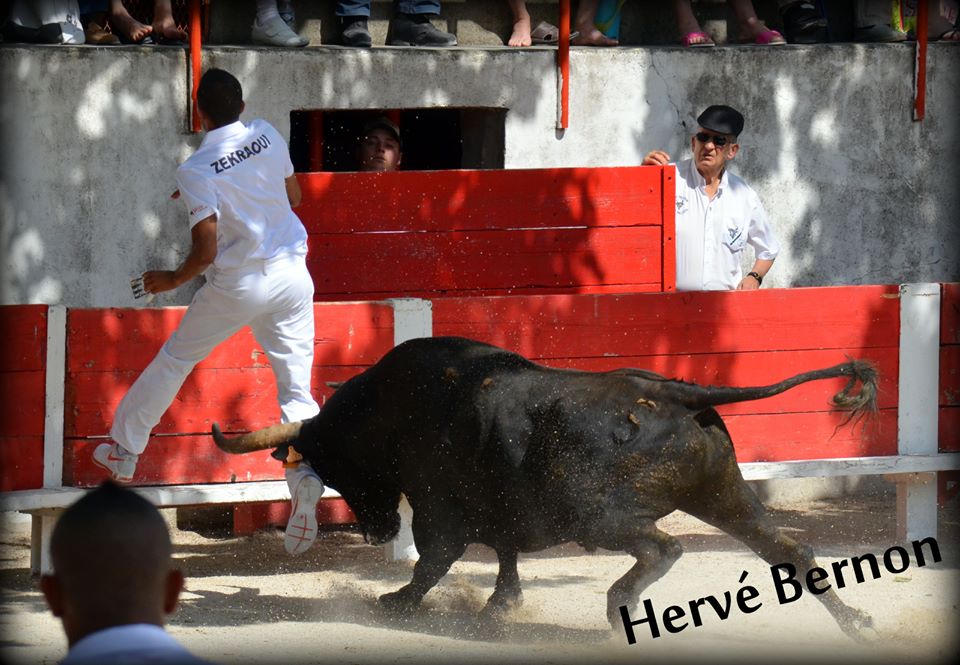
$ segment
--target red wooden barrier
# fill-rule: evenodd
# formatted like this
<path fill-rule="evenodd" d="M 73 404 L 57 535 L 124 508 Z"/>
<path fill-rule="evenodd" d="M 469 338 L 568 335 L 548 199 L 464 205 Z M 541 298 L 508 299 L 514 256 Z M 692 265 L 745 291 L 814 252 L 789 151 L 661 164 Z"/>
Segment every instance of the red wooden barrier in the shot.
<path fill-rule="evenodd" d="M 317 300 L 374 299 L 390 297 L 564 293 L 656 292 L 675 289 L 673 221 L 673 170 L 656 167 L 363 173 L 312 173 L 299 176 L 305 199 L 298 212 L 310 234 L 308 263 L 315 282 Z"/>
<path fill-rule="evenodd" d="M 939 422 L 939 452 L 960 452 L 960 283 L 950 283 L 943 286 L 941 305 L 941 330 Z"/>
<path fill-rule="evenodd" d="M 45 419 L 45 382 L 47 327 L 47 306 L 43 305 L 0 306 L 0 327 L 4 332 L 4 340 L 0 348 L 0 453 L 0 491 L 41 488 L 43 484 L 43 443 Z"/>
<path fill-rule="evenodd" d="M 831 412 L 826 400 L 845 385 L 842 379 L 806 384 L 774 398 L 723 407 L 741 462 L 897 454 L 896 422 L 899 327 L 899 303 L 894 286 L 867 286 L 741 292 L 443 299 L 434 301 L 434 335 L 463 335 L 510 348 L 547 365 L 597 370 L 634 366 L 697 382 L 732 385 L 768 385 L 796 373 L 842 362 L 848 357 L 867 358 L 878 364 L 881 374 L 879 418 L 863 427 L 834 431 L 843 418 Z"/>
<path fill-rule="evenodd" d="M 213 422 L 219 422 L 227 432 L 244 431 L 279 422 L 279 410 L 272 371 L 249 330 L 243 330 L 226 342 L 195 368 L 169 410 L 160 421 L 137 467 L 137 483 L 146 485 L 274 479 L 283 477 L 281 467 L 266 454 L 229 456 L 214 447 L 208 433 Z M 68 317 L 68 349 L 65 424 L 64 480 L 67 485 L 87 486 L 99 482 L 104 475 L 89 459 L 94 445 L 108 435 L 113 413 L 125 392 L 175 328 L 185 310 L 181 308 L 136 310 L 132 309 L 70 310 Z M 314 367 L 314 393 L 320 403 L 331 393 L 327 381 L 343 381 L 378 360 L 393 344 L 393 312 L 389 305 L 374 303 L 315 304 L 316 336 Z"/>

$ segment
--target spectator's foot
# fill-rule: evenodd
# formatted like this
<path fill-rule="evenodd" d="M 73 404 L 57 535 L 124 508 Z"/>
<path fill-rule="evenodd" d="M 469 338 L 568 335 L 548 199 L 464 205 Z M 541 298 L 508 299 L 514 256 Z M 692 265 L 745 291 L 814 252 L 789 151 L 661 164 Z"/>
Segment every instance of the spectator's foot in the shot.
<path fill-rule="evenodd" d="M 85 39 L 87 44 L 98 46 L 102 46 L 117 45 L 121 43 L 119 38 L 114 34 L 107 32 L 104 27 L 94 21 L 90 21 L 84 29 Z"/>
<path fill-rule="evenodd" d="M 906 32 L 897 30 L 888 25 L 880 24 L 855 27 L 854 40 L 860 42 L 881 42 L 888 43 L 905 41 L 908 36 Z"/>
<path fill-rule="evenodd" d="M 748 36 L 741 40 L 741 43 L 754 43 L 760 45 L 777 45 L 786 44 L 786 41 L 778 31 L 765 28 L 755 34 Z"/>
<path fill-rule="evenodd" d="M 297 555 L 307 551 L 316 539 L 318 527 L 316 517 L 317 504 L 323 495 L 324 487 L 319 478 L 314 475 L 304 475 L 300 480 L 291 498 L 292 502 L 291 514 L 285 532 L 284 546 L 287 552 L 292 555 Z"/>
<path fill-rule="evenodd" d="M 939 41 L 960 41 L 960 30 L 956 29 L 951 29 L 941 34 L 938 38 Z"/>
<path fill-rule="evenodd" d="M 571 44 L 579 46 L 590 46 L 609 47 L 618 46 L 619 43 L 617 39 L 610 38 L 594 26 L 578 26 L 577 36 L 571 40 Z"/>
<path fill-rule="evenodd" d="M 124 10 L 110 16 L 109 23 L 112 31 L 120 40 L 123 44 L 139 44 L 152 43 L 147 41 L 150 37 L 153 30 L 152 26 L 141 23 L 131 16 Z"/>
<path fill-rule="evenodd" d="M 827 20 L 816 7 L 813 2 L 794 2 L 781 10 L 787 41 L 791 43 L 809 44 L 827 42 Z"/>
<path fill-rule="evenodd" d="M 360 48 L 368 48 L 372 46 L 372 38 L 368 29 L 368 19 L 364 16 L 355 16 L 351 17 L 342 17 L 341 43 L 345 46 Z"/>
<path fill-rule="evenodd" d="M 94 463 L 108 471 L 116 482 L 126 483 L 132 481 L 138 459 L 138 455 L 129 452 L 115 443 L 103 443 L 96 447 L 92 456 Z"/>
<path fill-rule="evenodd" d="M 394 46 L 416 46 L 439 47 L 452 47 L 457 45 L 457 40 L 454 35 L 440 30 L 433 26 L 427 14 L 407 14 L 398 12 L 394 17 L 389 26 L 387 44 Z"/>
<path fill-rule="evenodd" d="M 512 33 L 508 41 L 508 45 L 512 47 L 524 47 L 532 45 L 531 26 L 531 18 L 527 15 L 518 19 L 514 22 Z"/>
<path fill-rule="evenodd" d="M 292 30 L 278 14 L 261 23 L 258 19 L 254 21 L 251 32 L 251 38 L 254 43 L 263 45 L 285 47 L 302 47 L 308 44 L 309 40 L 302 37 Z"/>
<path fill-rule="evenodd" d="M 709 34 L 701 31 L 695 31 L 684 35 L 681 40 L 681 44 L 686 47 L 694 48 L 707 47 L 711 47 L 715 46 L 715 43 Z"/>
<path fill-rule="evenodd" d="M 152 36 L 155 42 L 162 45 L 182 46 L 186 46 L 189 38 L 187 31 L 178 28 L 172 16 L 154 22 L 152 26 Z"/>

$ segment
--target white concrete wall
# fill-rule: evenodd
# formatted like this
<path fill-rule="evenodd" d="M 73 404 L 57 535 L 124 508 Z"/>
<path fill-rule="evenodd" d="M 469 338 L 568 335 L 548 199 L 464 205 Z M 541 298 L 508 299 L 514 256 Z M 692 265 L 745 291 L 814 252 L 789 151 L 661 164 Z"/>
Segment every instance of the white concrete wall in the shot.
<path fill-rule="evenodd" d="M 308 49 L 293 51 L 243 47 L 214 47 L 205 51 L 205 65 L 227 68 L 241 79 L 247 100 L 245 118 L 264 117 L 288 136 L 290 110 L 458 106 L 506 108 L 506 168 L 635 165 L 649 149 L 664 148 L 683 158 L 698 111 L 710 103 L 728 103 L 743 110 L 747 122 L 734 168 L 759 191 L 785 248 L 765 286 L 960 281 L 960 104 L 960 46 L 932 43 L 929 50 L 927 120 L 912 122 L 913 45 L 834 44 L 769 48 L 736 47 L 695 50 L 672 48 L 575 49 L 572 56 L 571 127 L 561 136 L 556 131 L 556 77 L 552 50 L 467 49 L 446 51 Z M 1 303 L 61 303 L 73 306 L 132 306 L 128 280 L 143 269 L 174 268 L 190 246 L 183 204 L 169 200 L 175 168 L 198 144 L 201 137 L 188 133 L 185 50 L 170 48 L 4 47 L 0 49 L 0 116 L 3 152 L 0 192 Z M 156 299 L 155 305 L 187 304 L 193 289 L 187 288 Z"/>

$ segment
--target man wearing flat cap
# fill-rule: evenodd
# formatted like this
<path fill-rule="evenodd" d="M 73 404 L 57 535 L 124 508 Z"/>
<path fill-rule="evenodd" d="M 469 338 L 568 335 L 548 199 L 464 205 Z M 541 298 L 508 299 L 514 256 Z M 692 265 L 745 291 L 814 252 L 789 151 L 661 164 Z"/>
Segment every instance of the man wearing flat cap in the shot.
<path fill-rule="evenodd" d="M 676 163 L 676 225 L 677 291 L 712 290 L 751 290 L 759 288 L 779 252 L 779 245 L 758 195 L 739 177 L 727 171 L 727 163 L 735 158 L 739 150 L 738 137 L 744 127 L 744 117 L 730 106 L 715 105 L 709 107 L 697 118 L 698 127 L 691 139 L 692 158 Z M 643 165 L 668 165 L 671 157 L 663 151 L 655 150 L 644 156 Z M 754 249 L 755 260 L 745 276 L 741 264 L 743 249 L 748 244 Z"/>
<path fill-rule="evenodd" d="M 381 116 L 372 120 L 364 126 L 357 149 L 357 158 L 359 165 L 359 170 L 363 172 L 390 172 L 399 170 L 402 156 L 402 143 L 398 126 L 385 116 Z"/>

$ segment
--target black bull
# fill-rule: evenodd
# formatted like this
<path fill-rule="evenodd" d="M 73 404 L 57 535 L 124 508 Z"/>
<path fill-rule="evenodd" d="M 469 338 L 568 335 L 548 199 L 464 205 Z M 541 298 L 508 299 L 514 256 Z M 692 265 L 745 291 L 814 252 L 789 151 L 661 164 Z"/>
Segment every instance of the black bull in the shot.
<path fill-rule="evenodd" d="M 702 387 L 633 368 L 600 373 L 545 368 L 514 353 L 462 338 L 426 338 L 401 344 L 368 369 L 341 386 L 314 419 L 275 426 L 230 440 L 214 425 L 216 444 L 226 452 L 241 453 L 290 444 L 306 458 L 327 484 L 339 491 L 354 511 L 370 542 L 387 542 L 399 529 L 398 502 L 403 492 L 413 509 L 413 534 L 419 555 L 410 584 L 379 599 L 387 608 L 413 609 L 473 541 L 495 549 L 500 569 L 485 611 L 496 615 L 521 601 L 517 552 L 537 551 L 567 541 L 631 554 L 637 563 L 607 591 L 607 614 L 612 625 L 621 621 L 619 606 L 636 607 L 640 592 L 667 572 L 683 551 L 677 539 L 657 528 L 655 520 L 680 509 L 738 538 L 771 564 L 792 563 L 800 579 L 816 564 L 811 549 L 796 542 L 771 523 L 762 504 L 741 475 L 727 429 L 713 406 L 773 396 L 810 380 L 847 377 L 847 385 L 832 401 L 853 417 L 875 408 L 876 372 L 868 362 L 856 361 L 804 373 L 767 387 Z M 818 596 L 844 631 L 855 638 L 870 621 L 867 615 L 844 604 L 831 589 Z"/>

